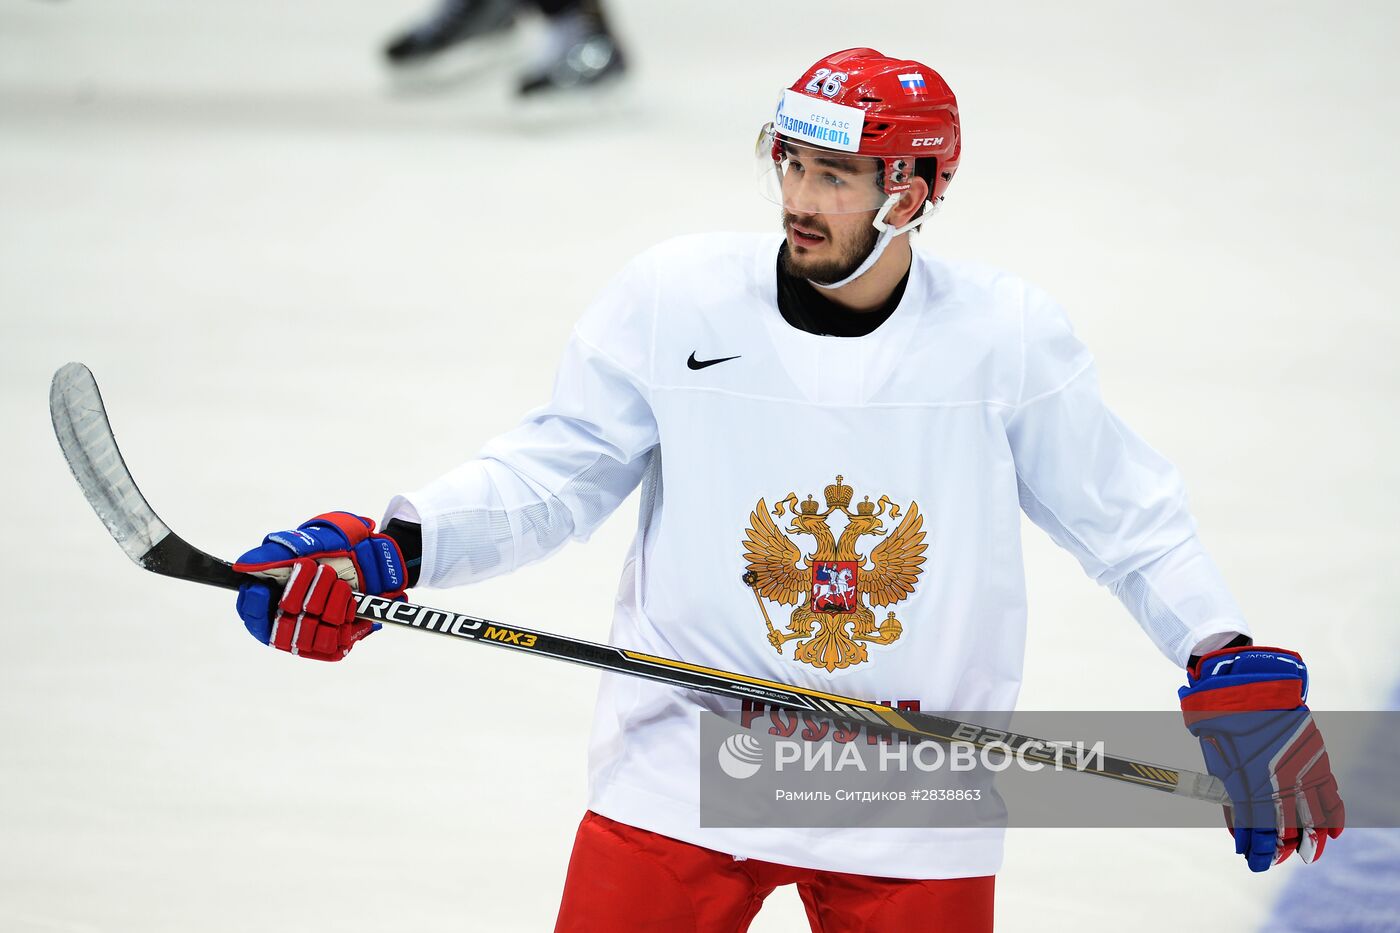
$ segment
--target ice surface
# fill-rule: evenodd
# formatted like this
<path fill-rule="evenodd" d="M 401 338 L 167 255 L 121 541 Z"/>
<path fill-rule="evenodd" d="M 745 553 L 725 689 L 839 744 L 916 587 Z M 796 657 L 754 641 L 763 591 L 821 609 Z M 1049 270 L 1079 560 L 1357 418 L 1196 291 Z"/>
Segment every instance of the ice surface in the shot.
<path fill-rule="evenodd" d="M 783 85 L 819 54 L 858 43 L 934 61 L 961 96 L 966 144 L 962 167 L 925 245 L 1013 269 L 1058 295 L 1093 351 L 1113 408 L 1183 469 L 1204 538 L 1263 640 L 1301 649 L 1313 669 L 1313 701 L 1326 708 L 1368 708 L 1387 696 L 1396 658 L 1400 508 L 1395 479 L 1400 321 L 1392 308 L 1399 66 L 1389 51 L 1400 14 L 1392 4 L 1122 3 L 880 4 L 878 15 L 847 3 L 615 3 L 613 13 L 639 64 L 628 96 L 573 111 L 508 106 L 508 71 L 391 90 L 375 59 L 376 45 L 420 3 L 18 3 L 0 7 L 0 396 L 5 443 L 7 621 L 0 670 L 0 929 L 23 931 L 549 930 L 582 797 L 593 672 L 397 632 L 377 635 L 342 665 L 311 664 L 257 647 L 234 617 L 231 595 L 135 571 L 93 519 L 54 442 L 44 398 L 54 369 L 75 358 L 94 367 L 141 489 L 182 537 L 224 558 L 328 507 L 379 512 L 392 493 L 421 486 L 546 398 L 556 356 L 583 304 L 629 256 L 664 236 L 703 229 L 770 229 L 774 210 L 753 191 L 750 144 Z M 997 891 L 1001 930 L 1107 930 L 1252 929 L 1301 864 L 1251 876 L 1221 831 L 1013 831 Z M 1116 602 L 1029 525 L 1025 539 L 1032 615 L 1023 706 L 1170 709 L 1178 679 Z M 601 640 L 634 512 L 629 505 L 586 545 L 469 591 L 422 594 L 421 601 Z M 806 929 L 794 894 L 778 893 L 753 927 L 766 933 Z"/>

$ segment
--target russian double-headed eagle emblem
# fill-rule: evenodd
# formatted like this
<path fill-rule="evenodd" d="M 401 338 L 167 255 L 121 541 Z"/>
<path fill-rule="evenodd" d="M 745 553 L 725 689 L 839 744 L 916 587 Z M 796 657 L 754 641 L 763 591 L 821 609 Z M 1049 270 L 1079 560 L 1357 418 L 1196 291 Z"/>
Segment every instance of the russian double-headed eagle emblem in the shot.
<path fill-rule="evenodd" d="M 884 495 L 872 504 L 868 495 L 851 511 L 853 491 L 840 475 L 824 491 L 826 507 L 823 511 L 810 494 L 801 503 L 792 491 L 770 510 L 762 497 L 751 514 L 744 544 L 747 563 L 743 581 L 752 588 L 767 627 L 769 642 L 781 655 L 785 642 L 801 639 L 794 647 L 794 659 L 832 672 L 869 660 L 865 641 L 887 646 L 901 637 L 903 626 L 891 609 L 877 627 L 874 607 L 892 606 L 911 595 L 925 559 L 923 520 L 916 502 L 911 501 L 901 521 L 890 533 L 885 523 L 901 517 L 901 508 Z M 768 616 L 765 600 L 795 606 L 784 633 L 779 631 Z M 805 534 L 815 538 L 815 550 L 805 556 L 788 534 Z M 863 555 L 856 550 L 860 537 L 889 535 Z M 846 517 L 838 536 L 828 520 L 838 512 Z M 791 515 L 785 534 L 773 519 Z"/>

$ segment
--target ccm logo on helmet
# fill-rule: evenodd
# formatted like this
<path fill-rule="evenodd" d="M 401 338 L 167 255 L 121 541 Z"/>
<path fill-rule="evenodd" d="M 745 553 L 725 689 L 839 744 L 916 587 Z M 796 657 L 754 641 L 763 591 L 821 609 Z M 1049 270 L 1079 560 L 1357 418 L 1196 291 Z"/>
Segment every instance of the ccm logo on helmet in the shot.
<path fill-rule="evenodd" d="M 911 141 L 911 146 L 938 146 L 944 144 L 944 137 L 926 137 L 924 138 L 916 138 Z"/>

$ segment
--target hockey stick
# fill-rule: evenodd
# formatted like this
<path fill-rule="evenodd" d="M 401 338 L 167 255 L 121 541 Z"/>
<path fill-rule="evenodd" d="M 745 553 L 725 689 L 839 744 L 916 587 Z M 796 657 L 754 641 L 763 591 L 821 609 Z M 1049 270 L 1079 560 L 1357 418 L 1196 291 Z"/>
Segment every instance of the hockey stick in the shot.
<path fill-rule="evenodd" d="M 1229 805 L 1229 798 L 1219 779 L 1198 772 L 1168 768 L 1103 753 L 1097 756 L 1017 734 L 921 712 L 901 711 L 876 703 L 497 622 L 488 619 L 356 593 L 358 618 L 495 645 L 726 697 L 755 700 L 787 709 L 858 722 L 879 731 L 918 741 L 961 742 L 980 748 L 1004 745 L 1026 760 L 1061 766 L 1212 803 Z M 136 485 L 116 445 L 94 377 L 82 363 L 69 363 L 57 370 L 51 386 L 50 408 L 57 439 L 85 496 L 118 544 L 143 570 L 233 590 L 252 578 L 233 571 L 231 564 L 196 549 L 173 532 L 154 512 Z"/>

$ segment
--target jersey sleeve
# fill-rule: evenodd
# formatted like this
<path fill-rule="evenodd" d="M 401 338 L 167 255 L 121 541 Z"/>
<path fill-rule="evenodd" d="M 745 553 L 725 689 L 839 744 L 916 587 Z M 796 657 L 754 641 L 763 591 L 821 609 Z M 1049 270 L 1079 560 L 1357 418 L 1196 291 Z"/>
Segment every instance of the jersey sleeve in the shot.
<path fill-rule="evenodd" d="M 1015 461 L 1021 507 L 1031 520 L 1078 560 L 1086 573 L 1117 596 L 1165 656 L 1184 666 L 1194 647 L 1211 636 L 1227 632 L 1251 634 L 1216 565 L 1200 543 L 1181 478 L 1173 464 L 1124 424 L 1103 402 L 1091 354 L 1075 334 L 1063 311 L 1046 297 L 1032 293 L 1027 299 L 1023 328 L 1021 396 L 1007 423 L 1007 434 Z"/>
<path fill-rule="evenodd" d="M 421 489 L 392 499 L 385 516 L 421 522 L 423 533 L 422 585 L 455 586 L 494 576 L 548 556 L 570 539 L 585 540 L 637 486 L 659 441 L 648 388 L 650 328 L 654 303 L 646 269 L 636 260 L 603 293 L 574 328 L 562 357 L 549 403 L 528 413 L 517 427 L 489 441 L 475 459 L 461 465 Z"/>

